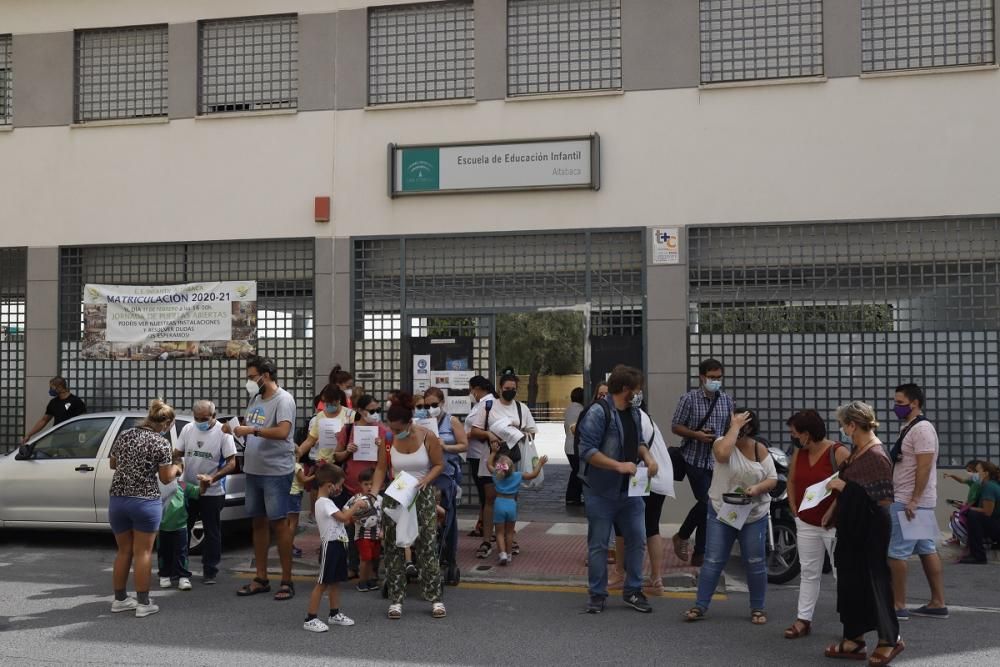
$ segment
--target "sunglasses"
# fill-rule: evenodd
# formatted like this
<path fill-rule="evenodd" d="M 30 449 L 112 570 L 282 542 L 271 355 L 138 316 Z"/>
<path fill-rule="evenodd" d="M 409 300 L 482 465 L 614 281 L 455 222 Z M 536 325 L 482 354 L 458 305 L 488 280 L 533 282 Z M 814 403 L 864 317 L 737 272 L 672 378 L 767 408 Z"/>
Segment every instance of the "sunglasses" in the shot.
<path fill-rule="evenodd" d="M 424 408 L 425 407 L 429 409 L 436 408 L 440 406 L 440 402 L 429 403 L 429 402 L 424 404 Z"/>
<path fill-rule="evenodd" d="M 383 410 L 379 407 L 378 407 L 366 410 L 369 414 L 380 414 Z"/>

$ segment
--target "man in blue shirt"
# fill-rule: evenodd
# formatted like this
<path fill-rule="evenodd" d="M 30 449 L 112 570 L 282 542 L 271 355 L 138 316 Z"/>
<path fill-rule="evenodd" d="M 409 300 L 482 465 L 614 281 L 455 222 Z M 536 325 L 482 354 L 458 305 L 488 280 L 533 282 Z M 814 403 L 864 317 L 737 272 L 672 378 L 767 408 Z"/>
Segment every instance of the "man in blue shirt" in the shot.
<path fill-rule="evenodd" d="M 697 528 L 694 556 L 691 561 L 692 566 L 700 566 L 704 558 L 708 492 L 712 479 L 714 464 L 712 450 L 713 442 L 727 432 L 734 407 L 733 399 L 722 390 L 723 366 L 718 360 L 708 359 L 701 362 L 699 369 L 699 387 L 682 396 L 672 419 L 672 432 L 682 438 L 681 453 L 686 464 L 686 472 L 690 486 L 697 502 L 691 509 L 677 534 L 672 537 L 675 552 L 682 561 L 688 561 L 688 540 Z"/>

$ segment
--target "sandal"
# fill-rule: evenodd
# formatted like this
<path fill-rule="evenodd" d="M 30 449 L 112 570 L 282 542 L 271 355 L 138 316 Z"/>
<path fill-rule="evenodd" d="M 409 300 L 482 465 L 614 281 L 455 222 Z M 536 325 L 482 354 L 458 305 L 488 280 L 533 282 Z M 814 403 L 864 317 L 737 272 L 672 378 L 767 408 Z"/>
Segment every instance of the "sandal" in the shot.
<path fill-rule="evenodd" d="M 237 595 L 243 597 L 266 593 L 270 592 L 269 580 L 256 577 L 251 582 L 241 587 L 237 590 Z M 254 584 L 258 584 L 255 589 Z"/>
<path fill-rule="evenodd" d="M 447 614 L 446 609 L 444 604 L 440 602 L 437 602 L 432 604 L 432 618 L 438 619 L 445 618 Z"/>
<path fill-rule="evenodd" d="M 676 533 L 672 538 L 672 542 L 675 553 L 682 562 L 688 562 L 690 557 L 689 552 L 689 542 L 681 537 Z"/>
<path fill-rule="evenodd" d="M 284 601 L 291 600 L 295 595 L 295 590 L 293 582 L 289 581 L 282 581 L 277 592 L 275 593 L 274 600 L 279 601 Z"/>
<path fill-rule="evenodd" d="M 662 581 L 662 577 L 660 577 L 659 581 L 652 579 L 646 580 L 643 585 L 643 589 L 647 591 L 654 596 L 663 596 L 665 591 Z"/>
<path fill-rule="evenodd" d="M 390 604 L 388 611 L 388 618 L 392 620 L 397 620 L 401 619 L 402 613 L 402 604 Z"/>
<path fill-rule="evenodd" d="M 863 641 L 857 641 L 849 639 L 843 639 L 838 644 L 834 644 L 827 647 L 824 654 L 827 658 L 855 660 L 859 661 L 867 659 L 866 648 L 866 643 Z M 848 641 L 855 645 L 854 649 L 848 650 L 845 645 Z"/>
<path fill-rule="evenodd" d="M 900 654 L 905 648 L 905 643 L 900 639 L 894 646 L 880 643 L 878 648 L 886 648 L 892 646 L 892 650 L 888 655 L 884 655 L 874 652 L 868 657 L 868 665 L 872 667 L 882 667 L 890 664 L 892 660 Z"/>
<path fill-rule="evenodd" d="M 492 544 L 484 540 L 478 548 L 476 553 L 476 557 L 480 559 L 485 559 L 489 557 L 493 550 Z"/>
<path fill-rule="evenodd" d="M 520 555 L 520 548 L 519 544 L 515 541 L 512 541 L 511 555 Z"/>
<path fill-rule="evenodd" d="M 685 622 L 694 622 L 704 620 L 706 617 L 705 611 L 699 607 L 693 607 L 685 613 Z"/>
<path fill-rule="evenodd" d="M 468 537 L 483 537 L 483 530 L 481 521 L 477 523 L 472 531 L 468 533 Z"/>
<path fill-rule="evenodd" d="M 767 615 L 765 611 L 760 609 L 756 609 L 751 611 L 751 622 L 755 625 L 763 625 L 767 624 L 768 620 Z"/>
<path fill-rule="evenodd" d="M 785 639 L 796 639 L 808 636 L 811 632 L 811 622 L 800 619 L 797 619 L 791 626 L 784 631 L 784 635 Z"/>

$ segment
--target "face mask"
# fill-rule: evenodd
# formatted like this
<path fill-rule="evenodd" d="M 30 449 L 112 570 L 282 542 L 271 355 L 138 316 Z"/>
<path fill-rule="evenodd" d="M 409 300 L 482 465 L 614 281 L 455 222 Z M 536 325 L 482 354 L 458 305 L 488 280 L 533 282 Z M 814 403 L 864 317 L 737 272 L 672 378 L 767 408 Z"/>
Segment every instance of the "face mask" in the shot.
<path fill-rule="evenodd" d="M 969 474 L 968 472 L 968 477 L 969 481 L 976 482 L 980 481 L 980 474 L 977 472 L 970 472 Z"/>
<path fill-rule="evenodd" d="M 636 392 L 631 400 L 631 407 L 637 409 L 641 408 L 644 398 L 642 391 Z"/>
<path fill-rule="evenodd" d="M 802 448 L 803 446 L 799 439 L 793 437 L 792 440 L 793 447 L 799 449 L 797 448 Z"/>
<path fill-rule="evenodd" d="M 430 416 L 435 418 L 440 417 L 442 413 L 442 409 L 439 407 L 433 407 L 435 408 L 430 408 L 428 412 Z"/>
<path fill-rule="evenodd" d="M 353 388 L 348 388 L 344 390 L 345 395 L 349 398 L 352 397 L 353 392 Z"/>
<path fill-rule="evenodd" d="M 417 419 L 426 419 L 429 415 L 429 411 L 425 408 L 416 408 L 414 412 L 414 417 Z"/>
<path fill-rule="evenodd" d="M 380 419 L 380 414 L 375 412 L 365 414 L 365 421 L 370 424 L 377 424 Z"/>
<path fill-rule="evenodd" d="M 840 428 L 839 431 L 841 438 L 842 442 L 848 443 L 852 442 L 852 440 L 845 430 L 842 428 Z"/>
<path fill-rule="evenodd" d="M 252 398 L 256 396 L 260 393 L 260 385 L 256 381 L 252 380 L 247 380 L 245 387 L 250 397 Z"/>
<path fill-rule="evenodd" d="M 212 424 L 212 420 L 204 422 L 195 422 L 195 425 L 198 430 L 204 432 L 208 432 L 211 428 Z"/>
<path fill-rule="evenodd" d="M 49 388 L 48 395 L 53 398 L 58 396 L 58 392 L 54 389 Z"/>
<path fill-rule="evenodd" d="M 721 390 L 722 385 L 722 381 L 720 380 L 711 379 L 706 381 L 704 386 L 706 390 L 712 393 L 715 393 Z"/>
<path fill-rule="evenodd" d="M 398 433 L 395 437 L 398 439 L 404 439 L 409 437 L 410 435 L 410 430 L 406 430 Z"/>
<path fill-rule="evenodd" d="M 912 411 L 911 407 L 907 405 L 895 405 L 893 410 L 898 419 L 903 420 L 909 416 Z"/>
<path fill-rule="evenodd" d="M 513 401 L 517 394 L 517 389 L 512 389 L 510 390 L 504 390 L 501 395 L 504 400 L 508 402 Z"/>
<path fill-rule="evenodd" d="M 324 411 L 328 414 L 332 415 L 337 413 L 340 409 L 339 403 L 334 403 L 330 404 L 325 404 Z"/>

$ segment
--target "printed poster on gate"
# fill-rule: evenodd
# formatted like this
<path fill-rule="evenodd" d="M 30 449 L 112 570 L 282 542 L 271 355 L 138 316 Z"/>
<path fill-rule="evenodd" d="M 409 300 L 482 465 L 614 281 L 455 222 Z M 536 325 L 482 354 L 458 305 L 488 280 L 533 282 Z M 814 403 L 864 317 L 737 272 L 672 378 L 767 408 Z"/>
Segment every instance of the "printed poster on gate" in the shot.
<path fill-rule="evenodd" d="M 257 294 L 255 281 L 210 282 L 160 286 L 120 286 L 89 284 L 85 286 L 83 296 L 84 327 L 81 356 L 88 359 L 148 361 L 174 359 L 245 359 L 255 354 L 257 322 Z"/>

